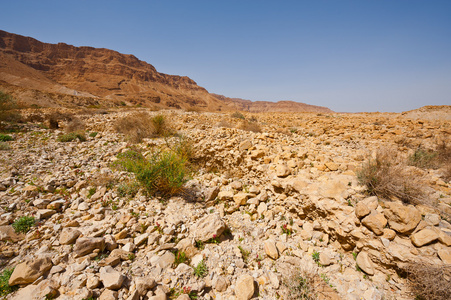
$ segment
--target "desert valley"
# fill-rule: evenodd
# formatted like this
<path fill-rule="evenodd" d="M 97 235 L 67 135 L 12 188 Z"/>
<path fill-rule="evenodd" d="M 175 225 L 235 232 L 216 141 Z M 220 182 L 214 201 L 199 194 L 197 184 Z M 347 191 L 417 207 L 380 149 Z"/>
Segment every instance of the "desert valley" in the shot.
<path fill-rule="evenodd" d="M 151 65 L 136 58 L 107 49 L 43 43 L 31 38 L 0 31 L 0 295 L 6 299 L 118 299 L 138 300 L 195 299 L 451 299 L 451 106 L 428 106 L 401 113 L 339 113 L 324 107 L 290 101 L 270 102 L 243 100 L 210 93 L 190 78 L 160 73 Z"/>

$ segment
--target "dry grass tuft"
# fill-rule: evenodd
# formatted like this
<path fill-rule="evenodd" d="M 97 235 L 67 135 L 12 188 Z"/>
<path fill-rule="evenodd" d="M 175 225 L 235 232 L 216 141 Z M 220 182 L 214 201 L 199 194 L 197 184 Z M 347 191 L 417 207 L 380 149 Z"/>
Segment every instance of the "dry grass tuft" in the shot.
<path fill-rule="evenodd" d="M 159 136 L 167 136 L 172 134 L 173 132 L 168 123 L 164 115 L 157 115 L 152 117 L 148 114 L 144 112 L 137 112 L 116 121 L 114 127 L 116 131 L 125 135 L 126 140 L 133 143 L 140 143 L 143 138 L 147 138 Z"/>
<path fill-rule="evenodd" d="M 436 146 L 434 150 L 424 148 L 420 146 L 416 149 L 414 153 L 409 157 L 409 164 L 416 167 L 426 169 L 438 169 L 443 168 L 442 174 L 445 181 L 451 181 L 451 151 L 450 140 L 446 141 L 443 141 Z"/>
<path fill-rule="evenodd" d="M 258 132 L 262 132 L 262 130 L 259 124 L 255 122 L 250 122 L 246 120 L 243 120 L 238 127 L 238 129 L 245 130 L 245 131 Z"/>
<path fill-rule="evenodd" d="M 408 265 L 405 270 L 407 274 L 407 278 L 409 281 L 411 290 L 414 293 L 415 299 L 427 299 L 444 300 L 451 299 L 451 266 L 447 265 L 433 265 L 422 262 L 416 262 Z"/>
<path fill-rule="evenodd" d="M 382 198 L 395 199 L 399 199 L 406 203 L 413 204 L 431 204 L 425 191 L 426 187 L 423 181 L 423 176 L 412 172 L 404 161 L 393 148 L 386 148 L 377 150 L 375 158 L 370 158 L 363 165 L 361 169 L 356 173 L 360 184 L 366 185 L 368 193 Z"/>
<path fill-rule="evenodd" d="M 67 124 L 65 128 L 65 130 L 67 133 L 74 132 L 80 132 L 85 130 L 85 124 L 83 121 L 76 117 L 72 117 L 70 121 Z"/>
<path fill-rule="evenodd" d="M 309 271 L 298 269 L 292 270 L 283 276 L 282 285 L 279 291 L 279 295 L 282 299 L 291 300 L 303 299 L 304 300 L 310 300 L 317 299 L 317 296 L 315 292 L 316 288 L 316 283 L 315 277 L 317 276 L 313 271 Z"/>

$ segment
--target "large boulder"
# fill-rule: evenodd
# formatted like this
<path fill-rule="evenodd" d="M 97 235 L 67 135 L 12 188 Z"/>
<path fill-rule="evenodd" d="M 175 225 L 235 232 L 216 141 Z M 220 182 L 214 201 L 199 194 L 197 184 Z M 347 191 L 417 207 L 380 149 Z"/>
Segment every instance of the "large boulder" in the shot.
<path fill-rule="evenodd" d="M 412 232 L 414 230 L 421 220 L 421 215 L 420 211 L 413 206 L 406 206 L 400 203 L 394 202 L 387 202 L 386 205 L 386 209 L 384 209 L 384 214 L 388 221 L 390 228 L 391 228 L 399 233 L 404 234 Z"/>
<path fill-rule="evenodd" d="M 412 242 L 415 246 L 420 247 L 430 243 L 437 240 L 439 237 L 437 230 L 435 230 L 431 228 L 426 228 L 417 232 L 410 237 Z"/>
<path fill-rule="evenodd" d="M 366 216 L 362 221 L 362 224 L 372 231 L 377 235 L 381 235 L 385 232 L 383 230 L 387 223 L 387 219 L 385 218 L 383 214 L 376 212 L 378 211 L 373 211 L 370 215 Z"/>
<path fill-rule="evenodd" d="M 223 232 L 225 230 L 226 226 L 224 222 L 218 214 L 210 214 L 201 218 L 193 227 L 192 231 L 194 236 L 197 241 L 205 242 L 213 238 L 219 237 Z"/>
<path fill-rule="evenodd" d="M 52 267 L 52 263 L 51 259 L 47 256 L 43 257 L 39 257 L 32 259 L 26 261 L 16 266 L 8 282 L 10 286 L 21 284 L 28 284 L 33 282 L 41 276 L 45 274 Z"/>
<path fill-rule="evenodd" d="M 84 238 L 78 238 L 75 244 L 74 248 L 74 252 L 75 252 L 77 256 L 83 256 L 89 254 L 93 252 L 93 250 L 98 249 L 101 251 L 103 251 L 105 247 L 105 239 L 102 237 L 86 237 Z"/>

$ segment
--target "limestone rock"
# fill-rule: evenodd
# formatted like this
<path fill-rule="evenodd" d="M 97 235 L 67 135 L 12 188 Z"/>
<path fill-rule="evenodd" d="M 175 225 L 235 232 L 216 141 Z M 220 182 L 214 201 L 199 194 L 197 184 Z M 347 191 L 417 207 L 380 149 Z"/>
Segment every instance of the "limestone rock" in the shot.
<path fill-rule="evenodd" d="M 99 300 L 114 300 L 118 299 L 118 293 L 119 292 L 108 289 L 105 289 L 102 293 L 99 298 Z"/>
<path fill-rule="evenodd" d="M 369 257 L 367 252 L 360 252 L 357 256 L 356 261 L 361 270 L 370 275 L 374 275 L 374 267 L 373 263 Z"/>
<path fill-rule="evenodd" d="M 438 239 L 439 237 L 437 231 L 430 228 L 426 228 L 417 232 L 410 237 L 412 242 L 415 246 L 420 247 L 430 243 Z"/>
<path fill-rule="evenodd" d="M 447 249 L 441 249 L 438 251 L 438 255 L 443 262 L 444 263 L 448 265 L 451 265 L 451 251 L 448 247 Z"/>
<path fill-rule="evenodd" d="M 213 238 L 218 237 L 222 234 L 226 227 L 224 222 L 219 215 L 220 214 L 214 213 L 216 214 L 209 214 L 200 219 L 193 227 L 192 231 L 194 236 L 196 240 L 200 241 L 205 242 Z"/>
<path fill-rule="evenodd" d="M 390 228 L 398 232 L 403 234 L 408 233 L 414 230 L 421 220 L 421 215 L 420 211 L 413 206 L 406 206 L 402 204 L 395 202 L 387 202 L 387 207 L 384 211 L 384 214 L 388 221 Z"/>
<path fill-rule="evenodd" d="M 69 244 L 73 244 L 76 240 L 81 234 L 82 233 L 78 230 L 74 228 L 70 227 L 65 227 L 60 234 L 59 240 L 60 244 L 65 245 Z"/>
<path fill-rule="evenodd" d="M 384 216 L 384 215 L 375 211 L 373 211 L 370 215 L 366 216 L 362 221 L 362 224 L 368 228 L 372 231 L 377 235 L 381 235 L 383 234 L 383 230 L 387 224 L 387 220 Z"/>
<path fill-rule="evenodd" d="M 235 288 L 235 292 L 237 299 L 238 300 L 247 300 L 251 299 L 253 294 L 254 294 L 255 289 L 254 284 L 254 280 L 252 276 L 245 274 L 238 278 L 236 284 Z"/>
<path fill-rule="evenodd" d="M 279 257 L 279 253 L 278 251 L 275 243 L 274 240 L 270 239 L 269 239 L 264 242 L 264 248 L 265 252 L 270 258 L 274 259 L 278 259 Z"/>
<path fill-rule="evenodd" d="M 291 170 L 287 166 L 283 164 L 278 164 L 276 168 L 276 175 L 279 177 L 286 177 L 291 174 Z"/>
<path fill-rule="evenodd" d="M 49 257 L 45 256 L 46 257 L 40 257 L 26 261 L 16 266 L 9 280 L 9 286 L 20 284 L 28 284 L 33 282 L 41 276 L 46 272 L 51 269 L 52 265 L 52 261 Z"/>
<path fill-rule="evenodd" d="M 356 216 L 360 219 L 366 216 L 371 212 L 368 206 L 363 202 L 358 202 L 355 207 L 355 212 Z"/>
<path fill-rule="evenodd" d="M 0 226 L 0 241 L 9 241 L 16 242 L 20 240 L 20 236 L 17 234 L 16 233 L 12 226 L 8 225 L 4 225 L 6 226 Z"/>
<path fill-rule="evenodd" d="M 101 251 L 103 251 L 105 247 L 105 240 L 103 237 L 93 238 L 85 237 L 87 238 L 78 238 L 76 242 L 74 247 L 74 251 L 77 255 L 78 256 L 84 256 L 84 255 L 92 253 L 93 249 L 98 249 Z"/>
<path fill-rule="evenodd" d="M 105 287 L 106 288 L 111 290 L 115 290 L 119 289 L 122 285 L 126 277 L 121 273 L 109 266 L 105 266 L 107 267 L 102 267 L 100 270 L 100 279 Z"/>
<path fill-rule="evenodd" d="M 135 279 L 136 288 L 139 294 L 139 295 L 143 296 L 146 295 L 147 292 L 156 286 L 156 283 L 154 279 L 153 278 L 143 277 L 139 277 Z"/>

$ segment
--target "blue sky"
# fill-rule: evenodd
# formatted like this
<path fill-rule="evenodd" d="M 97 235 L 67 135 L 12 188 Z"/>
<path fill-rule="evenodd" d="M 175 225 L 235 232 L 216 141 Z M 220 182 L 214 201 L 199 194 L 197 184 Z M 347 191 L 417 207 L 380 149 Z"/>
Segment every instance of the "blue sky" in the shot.
<path fill-rule="evenodd" d="M 0 30 L 33 37 L 44 42 L 53 43 L 63 42 L 78 46 L 102 47 L 133 55 L 155 66 L 159 72 L 188 76 L 211 92 L 244 99 L 269 101 L 290 100 L 328 107 L 335 111 L 357 112 L 362 111 L 405 111 L 427 105 L 451 105 L 451 1 L 381 0 L 355 0 L 267 1 L 261 0 L 195 1 L 105 1 L 69 0 L 11 1 L 1 0 Z"/>

